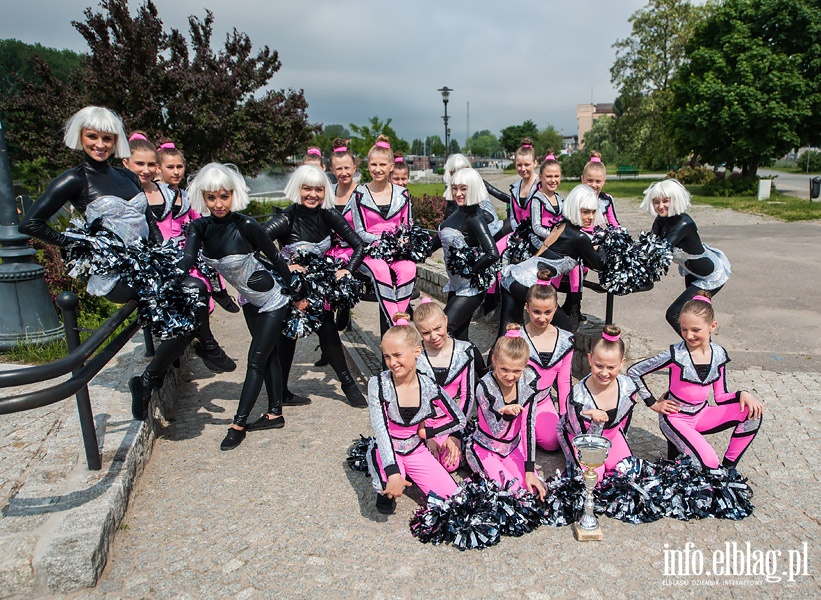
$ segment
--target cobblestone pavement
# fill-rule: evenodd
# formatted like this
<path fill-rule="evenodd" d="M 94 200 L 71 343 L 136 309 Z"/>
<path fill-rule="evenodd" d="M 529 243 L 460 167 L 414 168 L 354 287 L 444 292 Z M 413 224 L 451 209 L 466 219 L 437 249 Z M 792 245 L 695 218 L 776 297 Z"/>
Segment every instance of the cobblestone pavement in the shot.
<path fill-rule="evenodd" d="M 227 353 L 239 361 L 237 372 L 215 376 L 195 360 L 186 365 L 173 419 L 162 428 L 115 540 L 106 570 L 95 588 L 55 597 L 64 598 L 257 598 L 324 597 L 401 598 L 423 595 L 433 597 L 522 598 L 747 597 L 751 590 L 763 598 L 817 598 L 821 592 L 819 573 L 819 476 L 811 462 L 818 454 L 820 373 L 815 370 L 781 370 L 731 364 L 730 385 L 752 391 L 767 404 L 761 433 L 740 464 L 755 492 L 756 513 L 740 522 L 714 520 L 683 522 L 667 519 L 638 527 L 602 518 L 603 543 L 575 543 L 570 528 L 543 528 L 520 538 L 505 538 L 494 548 L 467 552 L 421 544 L 409 534 L 408 524 L 420 495 L 412 490 L 399 500 L 396 514 L 388 517 L 376 513 L 370 478 L 345 466 L 346 449 L 361 435 L 371 433 L 367 410 L 348 407 L 330 368 L 316 368 L 315 337 L 299 342 L 290 389 L 312 397 L 311 406 L 285 408 L 285 429 L 250 433 L 240 447 L 227 453 L 217 449 L 235 410 L 244 375 L 248 336 L 240 316 L 217 311 L 214 328 Z M 667 451 L 652 411 L 637 405 L 631 432 L 631 444 L 636 455 L 654 459 Z M 377 369 L 375 304 L 365 302 L 355 309 L 357 327 L 349 339 L 366 355 L 356 361 L 366 369 Z M 727 553 L 744 557 L 767 551 L 769 582 L 760 569 L 715 576 L 713 562 Z M 702 573 L 678 576 L 665 573 L 665 555 L 681 549 L 696 571 L 699 557 L 705 562 Z M 538 453 L 538 468 L 549 477 L 564 461 L 558 453 Z M 472 336 L 485 351 L 496 327 L 479 321 L 471 326 Z M 744 347 L 729 337 L 721 340 L 733 357 Z M 660 347 L 672 340 L 662 326 L 652 338 Z M 805 556 L 807 571 L 789 578 L 789 568 L 802 568 Z M 819 327 L 818 313 L 811 314 L 809 327 Z M 727 436 L 718 434 L 714 442 L 721 450 Z M 808 329 L 795 327 L 791 336 Z"/>

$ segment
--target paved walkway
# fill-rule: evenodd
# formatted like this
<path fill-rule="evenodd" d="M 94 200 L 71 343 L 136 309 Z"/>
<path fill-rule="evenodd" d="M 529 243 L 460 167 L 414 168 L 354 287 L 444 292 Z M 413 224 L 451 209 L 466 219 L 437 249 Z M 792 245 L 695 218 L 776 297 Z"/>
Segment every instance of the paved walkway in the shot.
<path fill-rule="evenodd" d="M 504 538 L 498 546 L 480 552 L 422 545 L 409 534 L 408 521 L 417 506 L 412 497 L 401 498 L 395 516 L 376 514 L 370 479 L 345 465 L 346 450 L 359 435 L 371 432 L 367 410 L 348 407 L 330 369 L 313 367 L 315 337 L 299 342 L 291 388 L 314 398 L 310 406 L 285 408 L 286 428 L 252 434 L 233 452 L 220 452 L 218 446 L 233 415 L 244 375 L 244 359 L 249 337 L 240 316 L 217 311 L 214 326 L 219 338 L 240 366 L 235 373 L 213 376 L 196 359 L 184 365 L 173 420 L 160 427 L 152 455 L 134 492 L 103 576 L 95 588 L 59 597 L 66 598 L 221 598 L 360 597 L 364 598 L 435 597 L 569 598 L 696 597 L 747 597 L 752 586 L 761 598 L 817 598 L 821 592 L 818 557 L 820 477 L 813 462 L 819 451 L 819 353 L 813 332 L 821 323 L 808 298 L 803 321 L 784 320 L 784 331 L 757 332 L 740 321 L 757 315 L 730 302 L 732 286 L 758 271 L 761 256 L 748 247 L 732 256 L 736 277 L 720 296 L 719 314 L 725 325 L 719 340 L 733 357 L 730 385 L 749 390 L 767 403 L 763 431 L 741 462 L 755 492 L 756 513 L 744 521 L 659 522 L 636 526 L 602 518 L 605 540 L 597 544 L 576 543 L 569 528 L 543 528 L 521 538 Z M 639 332 L 660 347 L 674 340 L 665 323 L 650 325 L 681 284 L 677 275 L 669 277 L 671 290 L 661 288 L 616 304 L 617 321 Z M 637 406 L 630 440 L 636 454 L 653 459 L 666 451 L 652 411 Z M 357 329 L 351 337 L 363 356 L 356 360 L 365 369 L 375 369 L 376 305 L 364 302 L 355 311 Z M 768 551 L 770 582 L 757 569 L 715 576 L 713 563 L 735 545 L 742 554 Z M 744 217 L 714 216 L 710 209 L 695 216 L 708 242 L 725 226 L 729 233 L 716 245 L 724 249 L 736 239 L 751 239 L 736 230 L 752 226 Z M 778 253 L 782 260 L 799 266 L 797 273 L 779 265 L 761 275 L 763 284 L 783 277 L 792 286 L 814 287 L 816 260 Z M 672 576 L 664 567 L 671 550 L 687 550 L 693 566 L 703 557 L 705 566 L 701 575 Z M 768 287 L 748 300 L 794 317 L 795 307 L 780 305 L 779 295 L 792 292 Z M 766 336 L 790 360 L 761 362 L 765 369 L 755 366 L 758 335 Z M 538 453 L 537 465 L 548 476 L 564 462 L 558 453 Z M 485 351 L 496 326 L 474 322 L 471 334 Z M 595 295 L 586 295 L 584 311 L 600 314 Z M 807 344 L 800 361 L 782 350 Z M 790 567 L 801 568 L 806 554 L 807 571 L 787 581 Z M 631 212 L 630 203 L 617 203 L 623 221 Z M 738 311 L 734 328 L 723 316 Z M 782 243 L 793 243 L 777 230 L 772 235 Z M 129 358 L 138 369 L 141 354 L 135 351 Z"/>

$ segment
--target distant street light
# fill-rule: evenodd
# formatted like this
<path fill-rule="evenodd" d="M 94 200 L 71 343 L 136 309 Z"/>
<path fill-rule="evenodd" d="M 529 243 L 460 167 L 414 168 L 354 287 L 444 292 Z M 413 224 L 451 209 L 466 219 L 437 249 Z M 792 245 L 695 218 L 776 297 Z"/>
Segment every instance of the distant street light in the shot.
<path fill-rule="evenodd" d="M 441 93 L 444 105 L 444 116 L 443 116 L 445 131 L 445 156 L 447 159 L 449 152 L 449 140 L 450 130 L 448 126 L 448 120 L 447 107 L 449 99 L 450 92 L 454 91 L 446 86 L 444 87 L 438 90 Z"/>

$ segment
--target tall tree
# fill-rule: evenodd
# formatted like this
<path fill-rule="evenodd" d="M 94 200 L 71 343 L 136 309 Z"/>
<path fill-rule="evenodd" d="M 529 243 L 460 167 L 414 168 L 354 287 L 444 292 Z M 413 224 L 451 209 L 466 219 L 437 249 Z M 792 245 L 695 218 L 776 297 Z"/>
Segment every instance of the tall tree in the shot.
<path fill-rule="evenodd" d="M 539 131 L 538 135 L 534 140 L 534 148 L 538 157 L 542 158 L 546 155 L 548 150 L 552 150 L 556 156 L 561 152 L 563 143 L 563 137 L 551 124 L 545 128 Z"/>
<path fill-rule="evenodd" d="M 528 119 L 520 125 L 514 125 L 504 128 L 501 132 L 500 142 L 503 149 L 508 152 L 513 152 L 520 147 L 523 138 L 530 137 L 533 141 L 537 138 L 539 131 L 538 126 L 532 120 Z"/>
<path fill-rule="evenodd" d="M 595 120 L 591 128 L 584 136 L 584 147 L 588 152 L 586 153 L 589 157 L 589 151 L 597 150 L 600 153 L 605 164 L 615 163 L 619 157 L 616 143 L 615 132 L 616 118 L 605 116 Z"/>
<path fill-rule="evenodd" d="M 344 126 L 340 124 L 331 124 L 324 127 L 321 132 L 316 133 L 311 140 L 310 145 L 320 148 L 323 152 L 327 153 L 332 152 L 333 141 L 335 138 L 346 139 L 350 139 L 351 135 L 349 130 Z"/>
<path fill-rule="evenodd" d="M 384 122 L 377 116 L 373 116 L 368 121 L 367 125 L 350 124 L 349 127 L 353 131 L 352 146 L 354 153 L 361 157 L 365 157 L 370 149 L 375 143 L 379 135 L 385 135 L 389 138 L 393 151 L 397 154 L 405 155 L 409 152 L 410 146 L 405 140 L 401 139 L 391 126 L 392 118 L 388 118 Z"/>
<path fill-rule="evenodd" d="M 466 145 L 466 151 L 471 154 L 478 157 L 491 157 L 500 150 L 501 146 L 497 137 L 489 130 L 481 130 L 476 132 L 471 136 Z"/>
<path fill-rule="evenodd" d="M 821 45 L 821 7 L 816 0 L 727 0 L 698 26 L 688 48 L 690 60 L 680 71 L 673 86 L 675 133 L 682 152 L 693 151 L 709 162 L 741 167 L 742 175 L 755 175 L 760 164 L 784 153 L 804 142 L 817 143 L 821 137 Z"/>
<path fill-rule="evenodd" d="M 692 36 L 695 25 L 705 12 L 704 7 L 694 7 L 686 0 L 650 0 L 647 5 L 632 15 L 629 20 L 632 25 L 631 37 L 614 42 L 616 58 L 611 68 L 611 81 L 619 90 L 619 108 L 615 131 L 617 145 L 628 159 L 647 169 L 673 163 L 677 152 L 670 130 L 668 117 L 672 102 L 671 83 L 676 72 L 686 59 L 685 45 Z"/>
<path fill-rule="evenodd" d="M 415 155 L 420 155 L 418 156 L 424 155 L 425 151 L 425 146 L 423 141 L 419 138 L 415 138 L 411 143 L 410 154 Z"/>
<path fill-rule="evenodd" d="M 427 136 L 425 143 L 429 155 L 434 156 L 443 156 L 445 153 L 445 147 L 443 142 L 440 136 L 437 135 Z"/>

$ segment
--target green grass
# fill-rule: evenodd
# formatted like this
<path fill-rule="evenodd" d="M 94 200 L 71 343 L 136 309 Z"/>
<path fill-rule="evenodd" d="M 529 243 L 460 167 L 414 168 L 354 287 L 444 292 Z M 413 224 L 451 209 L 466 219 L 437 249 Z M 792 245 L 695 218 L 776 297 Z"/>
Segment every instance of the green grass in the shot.
<path fill-rule="evenodd" d="M 721 208 L 726 208 L 742 212 L 773 217 L 789 222 L 821 219 L 821 203 L 806 200 L 777 193 L 772 194 L 770 200 L 758 201 L 756 197 L 710 197 L 698 195 L 699 186 L 691 186 L 693 204 L 703 204 Z"/>
<path fill-rule="evenodd" d="M 414 197 L 421 197 L 426 194 L 430 196 L 439 195 L 441 196 L 444 192 L 444 184 L 440 183 L 409 183 L 407 187 L 411 196 Z"/>

